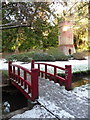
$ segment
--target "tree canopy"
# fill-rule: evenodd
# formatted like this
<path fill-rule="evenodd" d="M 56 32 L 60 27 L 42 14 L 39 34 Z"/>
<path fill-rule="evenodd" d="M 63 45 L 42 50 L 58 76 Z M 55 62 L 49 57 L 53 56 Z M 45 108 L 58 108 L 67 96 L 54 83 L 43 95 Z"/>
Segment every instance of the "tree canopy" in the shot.
<path fill-rule="evenodd" d="M 85 40 L 87 35 L 88 29 L 88 19 L 90 19 L 90 2 L 76 2 L 78 1 L 73 2 L 64 0 L 62 1 L 56 0 L 58 1 L 52 2 L 11 2 L 5 3 L 7 2 L 2 2 L 2 8 L 1 6 L 2 14 L 2 25 L 0 25 L 0 29 L 2 29 L 2 37 L 3 51 L 16 51 L 14 52 L 29 50 L 29 49 L 40 48 L 44 50 L 45 49 L 52 46 L 54 47 L 58 45 L 58 26 L 59 22 L 64 21 L 71 21 L 73 22 L 74 36 L 74 41 L 76 48 L 78 48 L 85 43 L 87 45 Z M 59 10 L 59 12 L 56 11 Z M 61 9 L 62 7 L 62 11 Z"/>
<path fill-rule="evenodd" d="M 5 3 L 2 4 L 2 8 L 4 8 L 2 14 L 2 19 L 3 19 L 2 23 L 2 27 L 3 31 L 2 30 L 3 36 L 3 50 L 16 50 L 16 51 L 20 50 L 24 50 L 37 47 L 46 48 L 52 44 L 48 41 L 48 39 L 50 35 L 48 32 L 52 30 L 50 30 L 51 26 L 51 23 L 47 21 L 53 16 L 54 18 L 55 16 L 51 10 L 50 9 L 49 4 L 51 3 L 43 2 L 33 2 L 29 3 L 21 2 L 17 2 L 15 3 L 8 3 L 8 5 Z M 53 44 L 57 44 L 54 42 L 57 40 L 52 41 Z M 8 45 L 8 43 L 9 42 L 12 44 Z M 47 36 L 46 34 L 47 32 Z M 6 47 L 7 46 L 9 47 Z"/>

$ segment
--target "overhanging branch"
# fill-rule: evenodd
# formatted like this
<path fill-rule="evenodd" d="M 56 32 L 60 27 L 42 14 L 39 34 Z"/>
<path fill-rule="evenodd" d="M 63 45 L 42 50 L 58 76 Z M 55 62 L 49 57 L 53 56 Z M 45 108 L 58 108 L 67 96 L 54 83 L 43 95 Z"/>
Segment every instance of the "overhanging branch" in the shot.
<path fill-rule="evenodd" d="M 4 27 L 0 27 L 0 30 L 9 29 L 17 28 L 22 27 L 31 27 L 31 25 L 16 25 L 16 26 Z"/>

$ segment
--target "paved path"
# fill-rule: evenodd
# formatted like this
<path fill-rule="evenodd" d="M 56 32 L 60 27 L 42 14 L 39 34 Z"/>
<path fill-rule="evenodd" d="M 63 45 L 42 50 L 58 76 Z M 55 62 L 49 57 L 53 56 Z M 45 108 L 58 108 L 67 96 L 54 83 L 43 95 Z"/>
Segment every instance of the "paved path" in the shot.
<path fill-rule="evenodd" d="M 87 95 L 87 96 L 83 95 L 79 96 L 78 97 L 77 90 L 72 91 L 68 91 L 63 88 L 65 87 L 62 87 L 57 84 L 56 84 L 52 81 L 47 80 L 43 79 L 40 79 L 39 82 L 39 96 L 40 96 L 38 101 L 43 105 L 50 111 L 55 115 L 59 117 L 60 118 L 68 118 L 66 117 L 73 118 L 88 118 L 88 102 L 90 102 L 90 99 L 88 98 L 88 89 L 90 92 L 90 89 L 87 85 L 86 87 L 82 86 L 78 92 L 80 92 L 81 90 L 82 95 L 85 91 Z"/>

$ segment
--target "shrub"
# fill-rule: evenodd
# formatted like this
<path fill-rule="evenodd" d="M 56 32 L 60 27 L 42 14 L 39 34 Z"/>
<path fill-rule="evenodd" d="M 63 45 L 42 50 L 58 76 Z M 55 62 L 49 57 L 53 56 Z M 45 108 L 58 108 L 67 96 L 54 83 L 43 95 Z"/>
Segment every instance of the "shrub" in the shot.
<path fill-rule="evenodd" d="M 84 53 L 80 52 L 75 53 L 73 54 L 73 58 L 77 60 L 85 60 Z"/>
<path fill-rule="evenodd" d="M 17 60 L 16 55 L 14 53 L 13 55 L 7 56 L 6 59 L 8 61 L 13 61 Z"/>
<path fill-rule="evenodd" d="M 34 53 L 32 57 L 35 61 L 55 61 L 55 58 L 51 55 L 46 54 L 48 53 Z"/>
<path fill-rule="evenodd" d="M 34 52 L 31 52 L 22 54 L 14 55 L 16 54 L 6 57 L 7 62 L 8 61 L 18 61 L 27 62 L 31 62 L 32 58 L 33 59 L 36 61 L 55 61 L 55 58 L 51 55 L 46 54 L 48 53 L 38 53 Z"/>
<path fill-rule="evenodd" d="M 27 62 L 31 62 L 32 58 L 31 58 L 24 54 L 20 54 L 16 55 L 15 54 L 7 57 L 6 56 L 6 60 L 9 61 L 18 61 Z"/>
<path fill-rule="evenodd" d="M 14 55 L 16 54 L 7 57 L 7 59 L 6 57 L 7 61 L 18 61 L 27 62 L 31 62 L 32 58 L 33 59 L 36 61 L 57 61 L 55 60 L 59 61 L 68 60 L 68 55 L 67 57 L 64 53 L 60 52 L 57 48 L 52 48 L 48 50 L 47 53 L 44 53 L 40 51 L 38 52 L 34 51 L 20 54 Z"/>
<path fill-rule="evenodd" d="M 47 52 L 49 55 L 53 55 L 56 61 L 67 61 L 68 60 L 68 56 L 66 56 L 63 52 L 59 52 L 61 51 L 57 48 L 49 48 L 51 49 L 47 50 Z"/>

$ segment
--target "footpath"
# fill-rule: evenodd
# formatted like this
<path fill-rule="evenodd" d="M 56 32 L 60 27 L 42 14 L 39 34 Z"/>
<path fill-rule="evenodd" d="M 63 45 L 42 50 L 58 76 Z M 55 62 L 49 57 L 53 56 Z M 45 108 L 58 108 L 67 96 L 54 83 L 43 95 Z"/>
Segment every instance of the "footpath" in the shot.
<path fill-rule="evenodd" d="M 75 88 L 74 90 L 70 91 L 65 90 L 64 86 L 60 86 L 57 82 L 56 85 L 53 81 L 49 81 L 47 78 L 46 80 L 42 78 L 42 80 L 40 77 L 39 82 L 39 99 L 37 101 L 41 104 L 34 106 L 32 110 L 29 110 L 23 113 L 24 114 L 19 114 L 15 116 L 12 117 L 15 118 L 54 118 L 60 120 L 62 118 L 87 118 L 89 117 L 90 99 L 90 95 L 88 94 L 90 91 L 90 84 L 84 85 L 83 85 L 80 87 Z"/>

